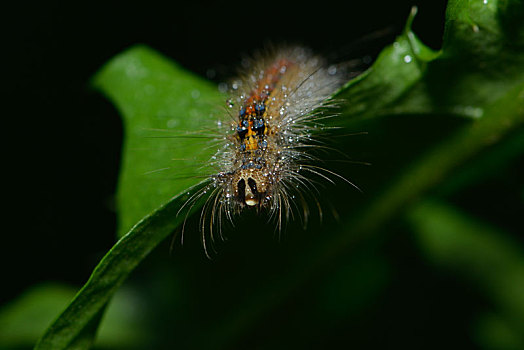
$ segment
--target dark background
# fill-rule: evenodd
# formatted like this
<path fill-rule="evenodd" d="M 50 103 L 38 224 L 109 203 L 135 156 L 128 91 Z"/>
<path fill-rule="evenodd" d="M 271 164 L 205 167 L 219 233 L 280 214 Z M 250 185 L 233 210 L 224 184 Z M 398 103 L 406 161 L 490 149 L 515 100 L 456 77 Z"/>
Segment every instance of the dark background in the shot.
<path fill-rule="evenodd" d="M 2 94 L 8 107 L 3 117 L 5 138 L 10 140 L 5 150 L 7 161 L 6 170 L 9 180 L 5 182 L 6 192 L 14 191 L 5 220 L 14 224 L 4 232 L 0 264 L 3 268 L 4 281 L 0 301 L 5 302 L 27 287 L 40 281 L 57 280 L 80 284 L 84 282 L 99 259 L 114 244 L 115 218 L 113 199 L 118 174 L 122 131 L 120 119 L 111 105 L 89 88 L 89 79 L 107 60 L 132 45 L 143 42 L 199 75 L 206 76 L 211 69 L 215 72 L 214 81 L 223 81 L 232 75 L 242 56 L 270 42 L 300 43 L 337 60 L 376 54 L 401 31 L 414 1 L 349 1 L 342 7 L 336 2 L 271 4 L 265 3 L 221 3 L 205 4 L 192 1 L 168 5 L 164 3 L 146 2 L 139 5 L 111 2 L 103 4 L 89 3 L 71 4 L 52 2 L 22 4 L 4 11 L 4 35 L 7 39 Z M 421 1 L 414 29 L 425 42 L 436 49 L 440 46 L 446 1 Z M 14 261 L 17 269 L 8 268 Z"/>
<path fill-rule="evenodd" d="M 89 88 L 89 79 L 107 60 L 132 45 L 143 42 L 195 73 L 219 82 L 230 77 L 243 54 L 247 54 L 269 42 L 300 43 L 336 60 L 375 55 L 401 31 L 412 5 L 418 5 L 419 11 L 413 29 L 425 43 L 434 48 L 440 48 L 446 1 L 346 1 L 343 6 L 336 2 L 298 3 L 252 2 L 207 4 L 192 2 L 166 4 L 147 2 L 137 5 L 115 2 L 100 4 L 27 3 L 4 9 L 4 71 L 2 91 L 5 101 L 4 136 L 8 143 L 4 150 L 8 180 L 4 183 L 9 211 L 5 212 L 7 225 L 3 230 L 0 258 L 3 279 L 0 305 L 12 299 L 28 287 L 44 281 L 61 281 L 81 287 L 99 260 L 115 242 L 116 218 L 114 202 L 123 130 L 119 116 L 109 103 Z M 402 286 L 393 289 L 411 302 L 411 309 L 396 308 L 393 303 L 377 307 L 376 313 L 399 314 L 399 318 L 410 319 L 413 334 L 420 334 L 420 344 L 428 331 L 416 328 L 416 318 L 431 313 L 435 323 L 448 321 L 446 337 L 462 347 L 471 345 L 464 331 L 469 315 L 483 302 L 463 283 L 443 275 L 423 276 L 424 266 L 410 267 L 412 247 L 400 239 L 391 249 L 396 250 L 398 269 L 415 269 L 415 273 L 401 280 Z M 506 206 L 493 215 L 506 227 L 514 226 L 509 217 L 516 218 L 518 208 Z M 474 193 L 466 193 L 459 202 L 473 205 L 478 199 Z M 413 293 L 414 289 L 441 296 L 428 304 L 425 295 Z M 402 344 L 403 339 L 396 338 L 395 326 L 390 335 L 392 343 Z M 457 313 L 450 317 L 449 312 L 456 306 L 452 303 L 460 304 Z M 363 338 L 354 343 L 365 347 L 367 339 Z M 447 343 L 435 334 L 436 345 Z M 488 188 L 496 193 L 497 184 Z"/>

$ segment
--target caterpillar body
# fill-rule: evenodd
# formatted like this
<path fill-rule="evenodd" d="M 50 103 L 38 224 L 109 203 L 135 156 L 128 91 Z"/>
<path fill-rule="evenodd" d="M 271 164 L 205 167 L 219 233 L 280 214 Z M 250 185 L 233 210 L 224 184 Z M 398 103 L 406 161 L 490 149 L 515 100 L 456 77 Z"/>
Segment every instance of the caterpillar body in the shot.
<path fill-rule="evenodd" d="M 219 123 L 222 127 L 221 145 L 209 164 L 216 172 L 210 176 L 210 183 L 192 197 L 194 201 L 206 193 L 208 196 L 201 213 L 201 233 L 206 247 L 206 227 L 210 229 L 213 240 L 213 227 L 221 228 L 224 218 L 233 222 L 233 217 L 244 210 L 268 211 L 270 217 L 276 218 L 280 230 L 283 220 L 289 217 L 294 208 L 302 207 L 302 216 L 307 219 L 308 211 L 303 192 L 310 192 L 315 186 L 310 176 L 319 176 L 331 181 L 330 175 L 341 176 L 316 165 L 318 159 L 309 152 L 311 147 L 316 147 L 315 134 L 323 128 L 321 120 L 334 115 L 332 108 L 337 104 L 329 98 L 345 83 L 345 76 L 339 66 L 326 66 L 323 60 L 303 47 L 291 47 L 277 50 L 250 61 L 247 68 L 238 79 L 232 81 L 229 93 L 231 97 L 228 101 L 228 121 Z"/>

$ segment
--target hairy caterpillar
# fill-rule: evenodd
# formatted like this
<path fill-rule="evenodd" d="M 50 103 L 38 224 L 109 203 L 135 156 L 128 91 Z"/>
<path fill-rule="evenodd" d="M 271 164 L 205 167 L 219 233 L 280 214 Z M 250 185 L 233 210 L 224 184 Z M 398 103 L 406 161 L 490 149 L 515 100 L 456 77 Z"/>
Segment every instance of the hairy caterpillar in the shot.
<path fill-rule="evenodd" d="M 275 50 L 250 61 L 246 70 L 231 84 L 227 115 L 229 119 L 220 122 L 222 136 L 218 138 L 221 144 L 209 165 L 217 171 L 210 176 L 209 183 L 187 201 L 194 203 L 205 194 L 209 194 L 201 212 L 200 223 L 203 241 L 206 248 L 206 229 L 209 228 L 212 239 L 214 227 L 221 229 L 224 219 L 232 221 L 234 216 L 245 210 L 268 211 L 270 217 L 276 218 L 280 230 L 283 219 L 289 217 L 294 207 L 302 206 L 304 218 L 308 215 L 307 205 L 302 192 L 314 187 L 311 176 L 318 176 L 332 182 L 331 174 L 357 186 L 335 173 L 314 164 L 318 161 L 308 150 L 315 145 L 315 133 L 323 128 L 321 120 L 334 115 L 332 108 L 337 104 L 329 98 L 340 88 L 347 78 L 340 67 L 334 66 L 327 67 L 322 59 L 303 47 L 289 47 Z"/>

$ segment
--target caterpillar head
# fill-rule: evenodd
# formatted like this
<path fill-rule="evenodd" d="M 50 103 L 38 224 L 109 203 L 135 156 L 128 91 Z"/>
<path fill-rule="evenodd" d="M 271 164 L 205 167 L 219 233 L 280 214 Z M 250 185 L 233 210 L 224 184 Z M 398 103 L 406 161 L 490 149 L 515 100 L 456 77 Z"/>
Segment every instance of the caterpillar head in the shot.
<path fill-rule="evenodd" d="M 245 205 L 250 207 L 263 206 L 269 199 L 269 189 L 271 182 L 269 175 L 263 171 L 254 169 L 244 170 L 243 169 L 236 172 L 233 178 L 233 182 L 235 197 L 239 203 L 243 206 Z"/>

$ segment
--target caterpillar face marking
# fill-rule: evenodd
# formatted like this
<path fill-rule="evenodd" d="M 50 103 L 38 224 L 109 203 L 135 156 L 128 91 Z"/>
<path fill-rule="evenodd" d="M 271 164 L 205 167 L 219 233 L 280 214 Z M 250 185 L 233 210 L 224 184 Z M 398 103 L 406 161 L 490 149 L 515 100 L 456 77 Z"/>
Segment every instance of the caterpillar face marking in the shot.
<path fill-rule="evenodd" d="M 304 196 L 316 191 L 315 184 L 308 175 L 318 176 L 331 182 L 330 175 L 341 176 L 315 165 L 319 160 L 306 150 L 316 146 L 314 134 L 323 129 L 320 120 L 331 116 L 330 109 L 335 103 L 329 99 L 346 80 L 334 67 L 325 68 L 323 60 L 301 47 L 293 47 L 274 51 L 250 62 L 249 70 L 241 74 L 239 79 L 233 81 L 229 103 L 229 114 L 231 122 L 218 122 L 226 129 L 221 139 L 222 143 L 209 165 L 218 170 L 211 178 L 210 184 L 194 196 L 195 201 L 206 193 L 210 193 L 201 212 L 201 229 L 205 247 L 206 241 L 205 231 L 208 226 L 213 241 L 213 226 L 221 227 L 224 216 L 230 221 L 244 210 L 255 209 L 268 212 L 270 217 L 277 219 L 279 229 L 283 219 L 293 215 L 293 208 L 301 208 L 303 220 L 307 220 L 309 210 Z"/>

